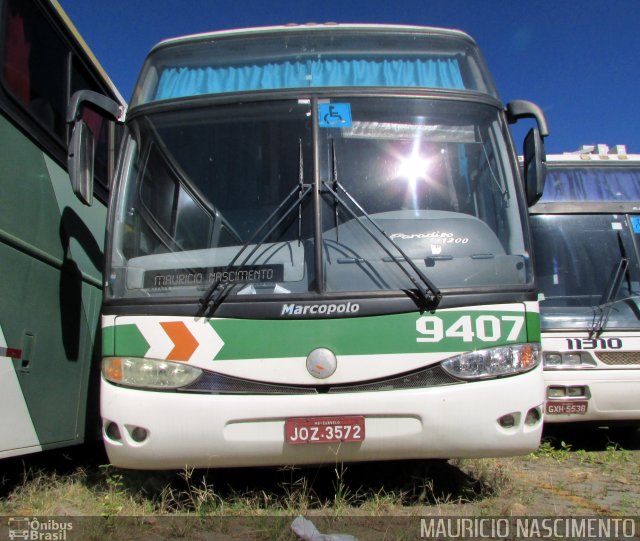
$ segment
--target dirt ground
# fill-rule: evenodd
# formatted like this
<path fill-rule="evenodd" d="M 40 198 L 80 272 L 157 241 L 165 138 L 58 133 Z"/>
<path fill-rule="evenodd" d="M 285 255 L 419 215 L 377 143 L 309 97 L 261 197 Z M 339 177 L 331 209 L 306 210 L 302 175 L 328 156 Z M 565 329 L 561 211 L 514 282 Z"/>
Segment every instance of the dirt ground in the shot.
<path fill-rule="evenodd" d="M 631 516 L 640 517 L 640 431 L 599 429 L 595 428 L 575 429 L 560 426 L 545 430 L 543 442 L 538 452 L 530 456 L 495 460 L 504 469 L 505 479 L 501 486 L 496 487 L 494 495 L 478 498 L 470 503 L 476 514 L 486 514 L 487 509 L 501 515 L 541 515 L 564 516 L 587 515 Z M 472 476 L 477 470 L 477 463 L 462 464 L 462 469 L 470 471 Z"/>

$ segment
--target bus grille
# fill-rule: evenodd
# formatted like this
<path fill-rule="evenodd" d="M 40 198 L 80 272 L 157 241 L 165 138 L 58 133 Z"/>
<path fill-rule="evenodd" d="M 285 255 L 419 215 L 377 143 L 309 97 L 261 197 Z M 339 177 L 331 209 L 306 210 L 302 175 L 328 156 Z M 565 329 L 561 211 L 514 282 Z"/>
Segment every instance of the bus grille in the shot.
<path fill-rule="evenodd" d="M 598 359 L 605 364 L 610 365 L 640 365 L 640 351 L 610 352 L 600 351 L 595 353 Z"/>
<path fill-rule="evenodd" d="M 289 386 L 277 384 L 267 383 L 228 376 L 212 372 L 205 372 L 200 378 L 190 385 L 179 389 L 185 391 L 205 392 L 219 394 L 316 394 L 315 388 L 302 386 Z"/>
<path fill-rule="evenodd" d="M 439 365 L 394 377 L 352 384 L 312 386 L 302 386 L 274 384 L 239 378 L 219 374 L 212 372 L 206 372 L 195 382 L 188 386 L 181 388 L 179 391 L 223 394 L 277 394 L 282 395 L 338 393 L 349 393 L 398 390 L 404 389 L 423 388 L 461 383 L 465 382 L 456 379 L 447 374 Z"/>
<path fill-rule="evenodd" d="M 458 383 L 462 382 L 453 378 L 439 366 L 435 366 L 412 373 L 388 379 L 356 384 L 344 385 L 331 387 L 329 393 L 345 393 L 396 390 L 419 388 L 425 388 Z"/>

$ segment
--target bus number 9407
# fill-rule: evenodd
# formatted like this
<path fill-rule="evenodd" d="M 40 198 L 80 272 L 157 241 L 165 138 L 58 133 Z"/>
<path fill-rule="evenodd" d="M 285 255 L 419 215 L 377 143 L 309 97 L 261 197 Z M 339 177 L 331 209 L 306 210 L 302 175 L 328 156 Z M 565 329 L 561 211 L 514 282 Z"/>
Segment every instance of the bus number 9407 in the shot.
<path fill-rule="evenodd" d="M 463 315 L 446 328 L 442 319 L 437 316 L 422 316 L 416 322 L 416 330 L 420 335 L 415 341 L 420 342 L 439 342 L 446 338 L 453 339 L 460 339 L 464 342 L 472 342 L 474 337 L 483 342 L 496 342 L 500 340 L 506 335 L 506 341 L 513 342 L 518 340 L 524 325 L 524 316 L 518 315 L 507 315 L 498 317 L 493 315 L 482 315 L 473 318 L 469 315 Z"/>

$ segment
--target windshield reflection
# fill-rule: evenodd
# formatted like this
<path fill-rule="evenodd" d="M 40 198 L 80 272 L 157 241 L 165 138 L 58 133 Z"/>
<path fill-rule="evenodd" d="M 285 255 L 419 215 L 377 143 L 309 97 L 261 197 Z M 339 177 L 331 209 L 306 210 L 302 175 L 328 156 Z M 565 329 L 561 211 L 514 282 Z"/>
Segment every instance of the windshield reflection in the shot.
<path fill-rule="evenodd" d="M 635 237 L 626 215 L 577 215 L 535 215 L 531 217 L 532 233 L 536 256 L 535 267 L 541 299 L 541 320 L 543 329 L 580 329 L 596 333 L 606 329 L 640 328 L 640 276 Z"/>
<path fill-rule="evenodd" d="M 325 99 L 282 99 L 192 107 L 176 110 L 159 108 L 131 120 L 129 146 L 132 158 L 116 208 L 108 295 L 116 297 L 193 297 L 204 306 L 232 297 L 247 299 L 256 295 L 315 295 L 327 293 L 390 291 L 420 297 L 424 305 L 439 301 L 441 288 L 500 288 L 530 285 L 532 276 L 527 240 L 523 234 L 524 213 L 506 139 L 506 126 L 497 108 L 483 103 L 427 99 L 356 97 Z M 319 126 L 317 109 L 327 102 L 352 115 L 348 124 Z M 339 185 L 342 199 L 349 199 L 351 210 L 336 196 Z M 369 222 L 373 230 L 362 227 L 362 218 Z"/>

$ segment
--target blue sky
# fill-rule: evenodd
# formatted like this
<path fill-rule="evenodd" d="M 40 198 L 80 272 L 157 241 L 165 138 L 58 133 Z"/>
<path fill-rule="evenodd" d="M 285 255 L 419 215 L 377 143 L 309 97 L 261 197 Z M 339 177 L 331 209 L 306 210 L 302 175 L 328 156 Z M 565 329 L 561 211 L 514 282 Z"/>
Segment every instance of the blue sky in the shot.
<path fill-rule="evenodd" d="M 394 2 L 387 0 L 325 0 L 319 1 L 215 0 L 59 0 L 61 4 L 125 98 L 129 99 L 141 64 L 150 48 L 162 39 L 187 34 L 231 28 L 305 22 L 349 22 L 411 24 L 457 28 L 468 32 L 479 44 L 492 71 L 503 102 L 515 99 L 528 99 L 538 104 L 546 114 L 551 134 L 547 141 L 547 152 L 556 153 L 578 149 L 583 144 L 626 144 L 628 151 L 640 153 L 640 0 L 409 0 Z M 528 125 L 513 129 L 518 150 Z"/>

